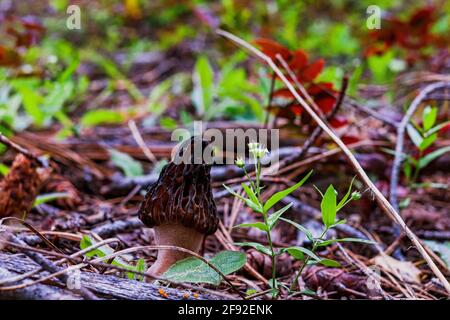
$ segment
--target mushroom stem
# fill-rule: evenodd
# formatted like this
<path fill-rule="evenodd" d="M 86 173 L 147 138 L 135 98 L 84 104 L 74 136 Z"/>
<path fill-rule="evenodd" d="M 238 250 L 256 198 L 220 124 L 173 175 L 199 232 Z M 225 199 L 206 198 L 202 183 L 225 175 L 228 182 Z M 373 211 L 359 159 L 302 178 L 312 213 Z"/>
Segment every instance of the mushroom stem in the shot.
<path fill-rule="evenodd" d="M 154 226 L 155 238 L 155 243 L 158 245 L 170 245 L 185 248 L 197 253 L 199 252 L 203 241 L 204 235 L 194 229 L 185 227 L 181 225 L 167 224 L 167 225 Z M 151 274 L 159 276 L 163 274 L 171 265 L 180 260 L 187 258 L 192 255 L 187 253 L 175 250 L 163 249 L 159 249 L 158 252 L 157 259 L 148 271 Z"/>

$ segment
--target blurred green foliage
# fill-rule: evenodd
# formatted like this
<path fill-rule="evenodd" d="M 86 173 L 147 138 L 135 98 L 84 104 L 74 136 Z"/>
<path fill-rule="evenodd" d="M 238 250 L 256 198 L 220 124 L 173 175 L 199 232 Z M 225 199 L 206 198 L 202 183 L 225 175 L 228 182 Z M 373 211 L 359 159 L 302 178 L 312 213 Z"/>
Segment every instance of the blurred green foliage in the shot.
<path fill-rule="evenodd" d="M 45 32 L 41 40 L 29 47 L 20 49 L 21 63 L 13 68 L 0 66 L 0 130 L 5 133 L 24 130 L 28 127 L 43 128 L 58 123 L 61 138 L 76 133 L 79 127 L 121 123 L 134 114 L 146 115 L 146 125 L 159 124 L 168 129 L 173 128 L 179 123 L 187 123 L 196 118 L 207 120 L 223 118 L 264 121 L 270 85 L 266 76 L 261 77 L 260 64 L 249 65 L 246 54 L 231 47 L 213 34 L 212 30 L 217 27 L 226 29 L 249 41 L 259 37 L 271 38 L 292 49 L 304 49 L 312 59 L 325 57 L 327 67 L 320 76 L 319 81 L 333 82 L 338 88 L 344 72 L 350 76 L 349 94 L 356 95 L 359 83 L 390 84 L 397 74 L 405 70 L 406 64 L 400 51 L 394 48 L 381 55 L 374 55 L 367 58 L 363 55 L 369 31 L 366 26 L 367 7 L 374 4 L 400 17 L 407 17 L 415 9 L 423 5 L 422 1 L 411 1 L 406 4 L 393 0 L 380 0 L 294 1 L 288 0 L 254 1 L 221 0 L 214 2 L 203 0 L 179 1 L 140 1 L 110 0 L 80 1 L 82 30 L 68 30 L 65 25 L 69 0 L 50 0 L 47 5 L 26 5 L 32 1 L 18 2 L 15 14 L 21 16 L 35 16 L 42 20 Z M 182 57 L 176 70 L 153 83 L 150 88 L 142 87 L 134 76 L 133 62 L 142 52 L 158 51 Z M 442 35 L 449 34 L 450 5 L 447 1 L 441 9 L 437 22 L 433 26 L 433 32 Z M 194 114 L 186 108 L 178 108 L 176 117 L 168 107 L 180 98 L 191 96 Z M 129 98 L 127 110 L 113 102 L 116 91 L 125 91 Z M 106 79 L 106 84 L 100 92 L 91 93 L 90 89 L 98 79 Z M 163 56 L 160 64 L 165 63 Z"/>

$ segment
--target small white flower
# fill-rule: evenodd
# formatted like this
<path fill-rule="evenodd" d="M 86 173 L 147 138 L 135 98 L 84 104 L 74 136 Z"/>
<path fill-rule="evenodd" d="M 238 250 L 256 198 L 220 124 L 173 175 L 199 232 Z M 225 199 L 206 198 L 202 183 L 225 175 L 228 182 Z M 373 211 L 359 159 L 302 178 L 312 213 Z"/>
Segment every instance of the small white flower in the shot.
<path fill-rule="evenodd" d="M 266 147 L 259 143 L 258 143 L 253 142 L 248 144 L 250 153 L 251 153 L 255 156 L 254 157 L 261 159 L 262 158 L 269 153 L 268 149 Z"/>
<path fill-rule="evenodd" d="M 259 147 L 259 143 L 254 142 L 250 142 L 249 144 L 248 142 L 248 146 L 251 153 L 252 151 L 253 150 Z"/>
<path fill-rule="evenodd" d="M 241 157 L 237 157 L 237 159 L 235 161 L 236 166 L 240 168 L 243 168 L 245 166 L 245 162 L 243 158 Z"/>

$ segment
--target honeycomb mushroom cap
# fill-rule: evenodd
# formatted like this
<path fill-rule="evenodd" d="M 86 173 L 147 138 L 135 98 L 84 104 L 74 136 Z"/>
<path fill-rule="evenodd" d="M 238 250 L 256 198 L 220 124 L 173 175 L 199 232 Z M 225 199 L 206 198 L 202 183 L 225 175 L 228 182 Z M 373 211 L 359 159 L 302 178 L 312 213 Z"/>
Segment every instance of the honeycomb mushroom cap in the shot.
<path fill-rule="evenodd" d="M 139 217 L 146 226 L 151 227 L 163 225 L 170 225 L 179 224 L 189 228 L 192 228 L 206 235 L 213 234 L 217 229 L 219 221 L 216 206 L 212 194 L 210 178 L 210 165 L 203 163 L 199 164 L 183 163 L 176 164 L 172 161 L 164 167 L 157 182 L 149 187 L 148 191 L 139 211 Z M 208 144 L 202 141 L 202 150 Z"/>

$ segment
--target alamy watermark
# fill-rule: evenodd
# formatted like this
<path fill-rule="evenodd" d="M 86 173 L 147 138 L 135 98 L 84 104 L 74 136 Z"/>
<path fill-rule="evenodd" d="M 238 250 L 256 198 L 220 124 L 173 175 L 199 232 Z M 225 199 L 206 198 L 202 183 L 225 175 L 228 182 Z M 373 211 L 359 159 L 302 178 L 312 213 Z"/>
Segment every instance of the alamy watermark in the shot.
<path fill-rule="evenodd" d="M 371 5 L 367 7 L 366 12 L 369 15 L 366 21 L 366 27 L 371 30 L 376 29 L 381 29 L 381 9 L 379 6 L 375 5 Z"/>
<path fill-rule="evenodd" d="M 80 30 L 81 28 L 81 10 L 79 6 L 77 5 L 71 5 L 67 7 L 66 13 L 69 15 L 66 20 L 66 27 L 70 30 L 75 30 L 73 29 Z"/>
<path fill-rule="evenodd" d="M 172 152 L 172 160 L 177 164 L 183 163 L 190 164 L 234 164 L 235 160 L 239 158 L 245 158 L 248 144 L 253 142 L 257 142 L 262 145 L 270 151 L 270 156 L 262 158 L 262 165 L 268 166 L 278 162 L 279 158 L 279 129 L 251 128 L 246 129 L 238 128 L 229 128 L 222 130 L 211 128 L 205 129 L 203 121 L 195 121 L 193 124 L 193 130 L 182 128 L 175 129 L 172 133 L 171 140 L 178 142 Z M 190 142 L 188 139 L 195 138 Z"/>
<path fill-rule="evenodd" d="M 66 283 L 67 288 L 71 290 L 77 290 L 81 289 L 81 273 L 79 269 L 75 269 L 69 272 L 68 271 L 68 275 Z"/>

